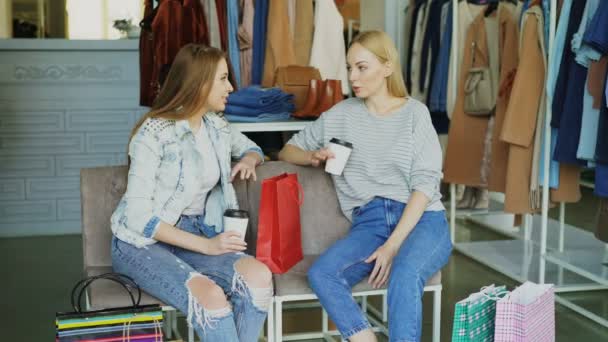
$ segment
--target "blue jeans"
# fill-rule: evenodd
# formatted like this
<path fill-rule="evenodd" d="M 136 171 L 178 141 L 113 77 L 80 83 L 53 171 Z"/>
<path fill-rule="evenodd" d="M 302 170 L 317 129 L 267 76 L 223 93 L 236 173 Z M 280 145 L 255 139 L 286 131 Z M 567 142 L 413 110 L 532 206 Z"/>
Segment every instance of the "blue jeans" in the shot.
<path fill-rule="evenodd" d="M 351 288 L 369 275 L 373 269 L 374 263 L 369 264 L 364 262 L 374 251 L 385 243 L 395 228 L 405 209 L 405 204 L 388 199 L 377 197 L 365 205 L 355 208 L 351 230 L 347 236 L 337 242 L 318 258 L 308 272 L 309 281 L 313 290 L 344 338 L 347 338 L 371 326 L 352 296 Z M 388 283 L 388 303 L 389 335 L 390 341 L 419 341 L 421 334 L 422 308 L 422 295 L 427 280 L 440 270 L 448 261 L 452 249 L 447 222 L 444 211 L 426 211 L 403 243 L 393 261 Z"/>
<path fill-rule="evenodd" d="M 216 256 L 200 254 L 160 242 L 141 248 L 137 248 L 114 237 L 112 241 L 112 259 L 114 271 L 125 274 L 133 278 L 142 290 L 188 315 L 188 322 L 203 341 L 224 342 L 257 341 L 264 323 L 272 294 L 272 289 L 252 289 L 248 287 L 243 278 L 235 269 L 235 264 L 239 259 L 249 257 L 241 253 L 229 253 Z M 186 284 L 193 277 L 203 274 L 221 287 L 231 302 L 232 309 L 207 310 L 194 298 Z M 203 224 L 203 216 L 181 216 L 177 226 L 183 230 L 210 238 L 217 235 L 213 228 Z"/>

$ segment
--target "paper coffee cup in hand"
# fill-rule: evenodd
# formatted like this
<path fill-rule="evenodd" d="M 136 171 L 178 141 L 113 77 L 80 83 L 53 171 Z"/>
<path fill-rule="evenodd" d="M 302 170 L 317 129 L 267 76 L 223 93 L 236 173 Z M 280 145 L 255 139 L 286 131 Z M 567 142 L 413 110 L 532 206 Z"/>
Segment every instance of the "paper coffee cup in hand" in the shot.
<path fill-rule="evenodd" d="M 224 214 L 224 231 L 229 232 L 233 231 L 238 233 L 243 241 L 244 240 L 248 224 L 249 216 L 248 212 L 244 210 L 232 209 L 227 209 Z"/>
<path fill-rule="evenodd" d="M 352 151 L 353 147 L 352 143 L 341 140 L 336 138 L 332 138 L 327 148 L 334 154 L 334 158 L 329 158 L 326 162 L 325 171 L 331 174 L 336 175 L 341 175 L 346 164 Z"/>

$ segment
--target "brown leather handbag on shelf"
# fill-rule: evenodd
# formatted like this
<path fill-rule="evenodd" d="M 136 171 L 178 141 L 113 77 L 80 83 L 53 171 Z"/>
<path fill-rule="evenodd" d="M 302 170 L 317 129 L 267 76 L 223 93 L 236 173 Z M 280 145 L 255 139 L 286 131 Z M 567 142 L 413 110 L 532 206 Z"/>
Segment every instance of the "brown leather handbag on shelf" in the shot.
<path fill-rule="evenodd" d="M 316 119 L 324 112 L 328 110 L 343 99 L 342 89 L 340 80 L 335 80 L 329 79 L 327 80 L 311 80 L 310 83 L 305 105 L 301 109 L 297 111 L 291 116 L 302 119 Z"/>
<path fill-rule="evenodd" d="M 319 70 L 315 67 L 295 65 L 290 65 L 288 66 L 278 67 L 275 72 L 274 81 L 273 83 L 275 87 L 279 87 L 284 92 L 294 95 L 294 102 L 296 111 L 301 109 L 304 105 L 307 97 L 310 81 L 314 79 L 320 80 L 321 76 Z"/>

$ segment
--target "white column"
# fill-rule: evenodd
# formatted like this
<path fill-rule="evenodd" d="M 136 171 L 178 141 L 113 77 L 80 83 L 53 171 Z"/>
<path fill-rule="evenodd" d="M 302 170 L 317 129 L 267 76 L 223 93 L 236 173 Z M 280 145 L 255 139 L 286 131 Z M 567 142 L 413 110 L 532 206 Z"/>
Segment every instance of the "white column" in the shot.
<path fill-rule="evenodd" d="M 546 261 L 545 259 L 547 247 L 547 232 L 548 220 L 549 198 L 549 184 L 551 133 L 550 123 L 552 115 L 550 98 L 546 96 L 546 111 L 545 124 L 543 128 L 545 132 L 544 151 L 544 172 L 542 199 L 541 229 L 540 246 L 539 284 L 545 284 Z M 550 32 L 548 48 L 548 65 L 551 65 L 554 57 L 552 51 L 554 43 L 556 26 L 556 15 L 557 7 L 556 0 L 551 0 L 550 5 Z"/>
<path fill-rule="evenodd" d="M 13 35 L 12 28 L 12 0 L 0 0 L 0 39 L 7 38 L 12 38 L 12 33 Z"/>
<path fill-rule="evenodd" d="M 45 1 L 43 0 L 38 0 L 37 4 L 38 20 L 38 38 L 45 38 L 46 25 L 45 16 Z"/>

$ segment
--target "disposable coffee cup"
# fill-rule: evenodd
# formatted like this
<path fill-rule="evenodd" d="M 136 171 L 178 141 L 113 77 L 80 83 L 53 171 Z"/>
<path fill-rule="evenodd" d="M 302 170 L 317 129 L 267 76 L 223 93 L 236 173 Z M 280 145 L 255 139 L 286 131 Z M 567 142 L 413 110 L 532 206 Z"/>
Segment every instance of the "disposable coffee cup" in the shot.
<path fill-rule="evenodd" d="M 227 232 L 233 231 L 237 232 L 240 236 L 244 241 L 249 219 L 249 215 L 247 211 L 243 210 L 233 209 L 227 209 L 224 214 L 224 231 Z"/>
<path fill-rule="evenodd" d="M 334 158 L 331 158 L 326 161 L 325 171 L 331 174 L 339 176 L 341 175 L 346 164 L 348 160 L 353 148 L 353 144 L 349 142 L 335 138 L 332 138 L 328 146 L 329 150 L 334 154 Z"/>

